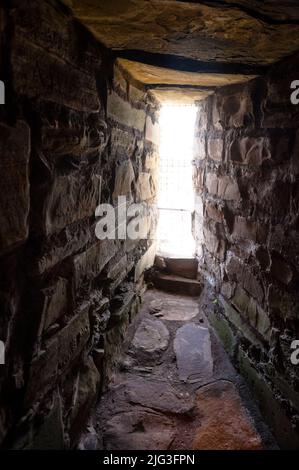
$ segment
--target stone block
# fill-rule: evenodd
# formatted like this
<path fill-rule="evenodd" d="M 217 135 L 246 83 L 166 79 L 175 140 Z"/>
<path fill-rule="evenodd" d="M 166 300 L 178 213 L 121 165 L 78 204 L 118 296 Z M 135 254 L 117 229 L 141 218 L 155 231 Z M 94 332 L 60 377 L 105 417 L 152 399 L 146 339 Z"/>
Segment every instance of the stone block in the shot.
<path fill-rule="evenodd" d="M 245 291 L 245 290 L 238 286 L 237 287 L 235 293 L 231 301 L 233 306 L 246 318 L 247 316 L 247 310 L 250 302 L 250 298 L 246 292 Z"/>
<path fill-rule="evenodd" d="M 232 179 L 232 178 L 228 176 L 224 176 L 219 178 L 218 187 L 218 195 L 219 197 L 225 199 L 223 200 L 235 201 L 239 201 L 240 199 L 240 195 L 239 188 L 237 182 Z"/>
<path fill-rule="evenodd" d="M 107 110 L 108 119 L 109 118 L 126 126 L 127 127 L 131 127 L 143 133 L 145 126 L 146 115 L 144 110 L 137 109 L 133 107 L 130 103 L 124 100 L 114 92 L 112 92 L 108 95 Z"/>
<path fill-rule="evenodd" d="M 42 329 L 45 330 L 54 323 L 66 313 L 68 304 L 68 281 L 63 278 L 59 278 L 57 282 L 51 286 L 46 288 L 42 290 L 43 303 L 42 318 Z"/>
<path fill-rule="evenodd" d="M 218 192 L 218 185 L 219 179 L 215 173 L 208 172 L 206 176 L 206 187 L 208 191 L 211 195 L 217 196 Z"/>
<path fill-rule="evenodd" d="M 78 380 L 74 393 L 74 402 L 69 416 L 70 422 L 70 434 L 71 444 L 74 445 L 82 432 L 82 428 L 86 423 L 89 417 L 90 413 L 98 398 L 98 394 L 101 378 L 97 369 L 92 359 L 90 357 L 81 367 Z"/>
<path fill-rule="evenodd" d="M 269 140 L 263 137 L 244 137 L 244 138 L 231 142 L 228 152 L 228 157 L 230 161 L 246 165 L 259 166 L 266 160 L 270 160 L 271 156 Z"/>
<path fill-rule="evenodd" d="M 196 136 L 194 140 L 194 158 L 200 160 L 206 158 L 206 137 L 204 136 Z"/>
<path fill-rule="evenodd" d="M 225 200 L 238 201 L 240 200 L 240 195 L 239 188 L 237 182 L 233 180 L 230 176 L 218 176 L 214 173 L 208 172 L 206 178 L 206 185 L 208 192 L 212 195 L 216 196 Z"/>
<path fill-rule="evenodd" d="M 209 122 L 209 117 L 208 119 L 210 102 L 209 98 L 206 100 L 198 101 L 196 102 L 197 112 L 196 116 L 195 129 L 204 130 L 202 131 L 207 130 Z"/>
<path fill-rule="evenodd" d="M 146 201 L 152 199 L 156 194 L 156 189 L 152 178 L 150 173 L 141 172 L 138 176 L 136 186 L 136 195 L 137 201 Z"/>
<path fill-rule="evenodd" d="M 298 445 L 299 434 L 297 430 L 292 426 L 290 417 L 289 417 L 284 405 L 278 398 L 276 391 L 266 379 L 262 376 L 257 367 L 244 352 L 241 348 L 239 348 L 238 355 L 238 363 L 241 374 L 243 375 L 258 400 L 260 410 L 267 419 L 277 439 L 278 443 L 282 449 L 297 449 Z"/>
<path fill-rule="evenodd" d="M 205 245 L 209 252 L 222 261 L 225 259 L 226 249 L 226 242 L 211 232 L 206 228 L 204 228 L 204 241 Z"/>
<path fill-rule="evenodd" d="M 146 119 L 145 135 L 145 139 L 151 142 L 157 146 L 159 146 L 160 140 L 160 127 L 158 123 L 158 122 L 153 123 L 151 118 L 149 115 Z"/>
<path fill-rule="evenodd" d="M 68 156 L 82 158 L 94 154 L 101 154 L 107 143 L 108 137 L 108 128 L 106 122 L 100 118 L 100 114 L 96 113 L 90 116 L 87 122 L 77 123 L 73 123 L 70 116 L 68 124 L 56 121 L 53 127 L 44 125 L 42 128 L 41 145 L 43 156 L 47 158 L 51 166 L 57 157 L 63 157 Z"/>
<path fill-rule="evenodd" d="M 288 263 L 286 261 L 282 256 L 277 253 L 272 253 L 271 256 L 271 263 L 270 274 L 277 280 L 288 287 L 291 284 L 294 279 L 295 275 L 294 268 Z"/>
<path fill-rule="evenodd" d="M 95 75 L 90 73 L 85 72 L 72 65 L 65 60 L 47 52 L 46 50 L 32 43 L 22 34 L 17 34 L 13 37 L 12 44 L 12 56 L 11 61 L 15 92 L 20 95 L 24 95 L 32 99 L 48 101 L 61 104 L 79 111 L 96 112 L 100 107 Z"/>
<path fill-rule="evenodd" d="M 156 248 L 156 243 L 153 243 L 143 256 L 141 257 L 136 265 L 135 270 L 135 282 L 137 282 L 139 278 L 140 278 L 144 271 L 148 269 L 154 265 L 155 258 L 157 247 Z"/>
<path fill-rule="evenodd" d="M 147 171 L 153 171 L 158 170 L 159 158 L 159 157 L 158 153 L 154 152 L 147 151 L 144 160 L 144 170 Z"/>
<path fill-rule="evenodd" d="M 242 261 L 234 257 L 229 257 L 228 261 L 226 265 L 226 271 L 229 279 L 236 282 L 240 285 L 253 297 L 261 303 L 264 298 L 264 292 L 263 287 L 260 281 Z"/>
<path fill-rule="evenodd" d="M 220 91 L 213 96 L 212 115 L 212 121 L 214 128 L 219 129 L 246 127 L 253 126 L 254 124 L 253 102 L 250 95 L 250 85 L 235 86 L 228 92 L 224 93 Z"/>
<path fill-rule="evenodd" d="M 238 216 L 234 219 L 233 227 L 232 236 L 238 239 L 246 239 L 251 240 L 255 242 L 257 239 L 257 233 L 258 227 L 256 222 L 248 220 L 244 217 Z"/>
<path fill-rule="evenodd" d="M 0 151 L 1 157 L 0 161 L 1 177 L 1 201 L 0 216 L 1 220 L 0 233 L 0 252 L 3 252 L 16 245 L 26 240 L 28 233 L 28 219 L 30 204 L 29 181 L 30 134 L 30 129 L 24 122 L 18 121 L 15 128 L 0 123 Z"/>
<path fill-rule="evenodd" d="M 222 208 L 220 207 L 216 204 L 212 202 L 207 200 L 205 204 L 205 210 L 208 217 L 216 222 L 220 223 L 223 222 L 223 217 L 224 219 Z"/>
<path fill-rule="evenodd" d="M 96 168 L 89 168 L 87 170 L 64 175 L 57 175 L 52 182 L 47 198 L 45 199 L 43 212 L 42 229 L 45 234 L 48 235 L 61 230 L 74 222 L 93 215 L 100 201 L 101 183 L 101 179 L 99 175 L 95 173 Z"/>
<path fill-rule="evenodd" d="M 261 308 L 261 307 L 257 306 L 257 311 L 256 328 L 259 333 L 263 336 L 263 338 L 269 342 L 271 333 L 271 325 L 269 315 L 266 311 Z"/>
<path fill-rule="evenodd" d="M 109 263 L 107 273 L 107 278 L 110 279 L 115 280 L 119 274 L 120 275 L 128 266 L 128 259 L 126 253 L 125 255 L 120 258 L 120 259 L 116 261 L 113 258 Z"/>
<path fill-rule="evenodd" d="M 145 107 L 147 92 L 147 91 L 141 88 L 141 89 L 138 88 L 130 83 L 129 84 L 129 94 L 128 92 L 130 102 L 131 102 L 135 105 L 141 108 Z"/>
<path fill-rule="evenodd" d="M 61 450 L 65 449 L 64 432 L 63 425 L 62 410 L 61 399 L 57 394 L 55 397 L 49 413 L 45 416 L 42 423 L 35 432 L 31 442 L 26 448 L 26 450 L 57 450 Z"/>
<path fill-rule="evenodd" d="M 95 224 L 88 225 L 84 219 L 67 227 L 59 233 L 59 237 L 55 234 L 42 241 L 37 254 L 33 253 L 32 274 L 35 275 L 40 275 L 48 271 L 60 262 L 74 253 L 81 251 L 89 242 L 95 238 Z"/>
<path fill-rule="evenodd" d="M 207 149 L 208 157 L 213 160 L 217 162 L 221 162 L 223 157 L 223 151 L 224 143 L 223 138 L 208 138 L 207 143 Z"/>
<path fill-rule="evenodd" d="M 132 184 L 135 177 L 134 170 L 133 166 L 130 160 L 126 160 L 119 165 L 116 169 L 115 183 L 114 185 L 113 198 L 116 202 L 118 196 L 126 196 L 130 201 L 132 196 L 131 194 Z"/>
<path fill-rule="evenodd" d="M 90 335 L 89 315 L 88 308 L 79 313 L 57 334 L 45 343 L 43 349 L 37 357 L 31 363 L 25 400 L 28 407 L 40 396 L 45 394 L 49 389 L 54 387 L 57 382 L 58 377 L 63 373 L 82 351 L 88 340 Z"/>
<path fill-rule="evenodd" d="M 193 169 L 193 173 L 192 177 L 194 190 L 199 193 L 203 190 L 204 185 L 204 181 L 205 173 L 204 169 L 196 166 L 194 164 Z"/>
<path fill-rule="evenodd" d="M 73 259 L 74 287 L 76 291 L 82 287 L 87 281 L 96 277 L 99 275 L 105 266 L 116 253 L 118 248 L 116 241 L 114 240 L 105 239 L 100 241 L 96 244 L 92 246 L 85 251 L 77 255 Z"/>
<path fill-rule="evenodd" d="M 126 130 L 112 125 L 111 134 L 111 140 L 110 138 L 111 146 L 111 153 L 117 157 L 123 158 L 127 159 L 132 157 L 136 146 L 136 140 L 133 136 L 131 130 Z"/>

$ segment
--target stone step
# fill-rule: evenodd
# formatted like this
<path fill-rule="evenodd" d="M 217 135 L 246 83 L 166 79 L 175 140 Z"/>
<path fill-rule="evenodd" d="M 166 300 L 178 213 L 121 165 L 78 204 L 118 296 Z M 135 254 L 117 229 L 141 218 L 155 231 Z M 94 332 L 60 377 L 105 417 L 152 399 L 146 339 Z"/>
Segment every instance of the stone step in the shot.
<path fill-rule="evenodd" d="M 197 279 L 198 263 L 197 259 L 191 258 L 164 258 L 167 272 L 171 274 L 191 279 Z"/>
<path fill-rule="evenodd" d="M 188 279 L 184 277 L 171 274 L 165 274 L 160 272 L 156 272 L 152 280 L 153 283 L 156 288 L 167 292 L 171 292 L 177 294 L 193 296 L 199 296 L 202 290 L 202 286 L 200 282 L 196 280 L 192 279 Z"/>

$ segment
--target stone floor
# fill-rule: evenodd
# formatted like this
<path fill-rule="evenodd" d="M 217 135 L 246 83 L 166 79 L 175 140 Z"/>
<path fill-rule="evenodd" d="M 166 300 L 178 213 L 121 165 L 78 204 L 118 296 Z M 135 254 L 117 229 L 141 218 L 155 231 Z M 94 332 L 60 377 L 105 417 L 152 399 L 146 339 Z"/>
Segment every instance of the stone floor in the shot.
<path fill-rule="evenodd" d="M 143 305 L 128 333 L 128 338 L 123 348 L 124 352 L 108 390 L 103 396 L 87 432 L 83 437 L 80 444 L 80 449 L 133 450 L 141 449 L 150 450 L 232 449 L 239 450 L 276 448 L 273 439 L 262 419 L 254 402 L 243 380 L 234 369 L 214 332 L 209 326 L 205 313 L 207 306 L 203 294 L 200 299 L 164 293 L 153 289 L 146 292 Z"/>

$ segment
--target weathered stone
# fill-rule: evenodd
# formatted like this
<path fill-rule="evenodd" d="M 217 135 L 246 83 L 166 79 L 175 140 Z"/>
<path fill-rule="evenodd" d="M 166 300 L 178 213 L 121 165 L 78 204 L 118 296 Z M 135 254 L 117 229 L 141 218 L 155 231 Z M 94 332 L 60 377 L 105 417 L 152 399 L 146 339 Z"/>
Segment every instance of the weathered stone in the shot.
<path fill-rule="evenodd" d="M 146 90 L 141 87 L 140 89 L 130 83 L 129 84 L 129 90 L 128 94 L 130 102 L 132 102 L 135 106 L 137 103 L 138 108 L 144 108 L 145 110 L 146 100 Z"/>
<path fill-rule="evenodd" d="M 132 137 L 132 133 L 128 130 L 124 130 L 124 129 L 113 126 L 111 130 L 111 153 L 117 157 L 124 158 L 128 159 L 132 157 L 136 144 L 136 139 Z"/>
<path fill-rule="evenodd" d="M 155 276 L 151 279 L 156 288 L 164 291 L 178 294 L 188 296 L 192 296 L 196 297 L 199 296 L 202 290 L 202 285 L 199 280 L 193 279 L 189 279 L 184 277 L 171 274 L 155 273 Z"/>
<path fill-rule="evenodd" d="M 4 124 L 0 124 L 0 149 L 1 159 L 0 163 L 1 173 L 1 183 L 2 187 L 0 217 L 1 217 L 0 236 L 0 251 L 2 252 L 26 240 L 28 233 L 28 219 L 30 203 L 29 192 L 29 166 L 30 144 L 30 131 L 28 125 L 21 121 L 17 121 L 16 127 L 9 127 Z"/>
<path fill-rule="evenodd" d="M 256 241 L 257 237 L 257 223 L 253 221 L 251 221 L 243 217 L 237 216 L 234 220 L 232 235 L 237 238 L 250 239 L 248 240 Z"/>
<path fill-rule="evenodd" d="M 224 260 L 226 251 L 226 245 L 225 240 L 222 239 L 211 232 L 206 228 L 204 226 L 203 234 L 204 232 L 204 241 L 205 245 L 209 252 L 221 260 Z"/>
<path fill-rule="evenodd" d="M 282 256 L 277 253 L 273 253 L 272 255 L 271 253 L 271 263 L 270 274 L 276 279 L 282 283 L 286 285 L 290 285 L 292 282 L 294 278 L 294 270 L 291 265 L 286 262 Z"/>
<path fill-rule="evenodd" d="M 224 176 L 220 178 L 219 177 L 218 190 L 218 196 L 223 199 L 226 200 L 238 201 L 240 198 L 240 194 L 239 190 L 238 185 L 233 179 L 228 176 Z"/>
<path fill-rule="evenodd" d="M 159 145 L 160 141 L 160 128 L 158 123 L 157 122 L 153 123 L 151 117 L 148 116 L 146 119 L 145 138 L 147 140 L 153 143 L 157 146 Z"/>
<path fill-rule="evenodd" d="M 139 173 L 136 185 L 136 196 L 138 201 L 146 201 L 153 198 L 154 197 L 156 193 L 152 178 L 150 173 L 140 172 L 142 173 Z"/>
<path fill-rule="evenodd" d="M 195 137 L 194 142 L 194 157 L 197 159 L 201 160 L 205 158 L 206 156 L 206 140 L 205 136 L 201 136 L 199 137 Z"/>
<path fill-rule="evenodd" d="M 192 177 L 193 181 L 193 185 L 196 192 L 200 192 L 203 190 L 204 184 L 205 173 L 203 169 L 195 166 L 193 166 L 193 173 Z"/>
<path fill-rule="evenodd" d="M 94 75 L 81 70 L 67 62 L 63 59 L 49 53 L 44 49 L 36 45 L 32 45 L 24 35 L 19 33 L 13 37 L 12 46 L 12 68 L 14 79 L 14 87 L 16 92 L 32 99 L 41 99 L 62 104 L 76 110 L 94 112 L 98 111 L 100 107 L 96 84 L 96 79 Z"/>
<path fill-rule="evenodd" d="M 208 216 L 210 218 L 216 222 L 220 222 L 220 224 L 223 220 L 223 212 L 221 207 L 219 207 L 215 204 L 210 201 L 207 200 L 205 204 L 205 209 Z"/>
<path fill-rule="evenodd" d="M 213 160 L 218 162 L 222 161 L 223 149 L 224 144 L 222 138 L 218 138 L 216 139 L 208 139 L 207 144 L 207 150 L 209 158 Z"/>
<path fill-rule="evenodd" d="M 298 19 L 298 13 L 294 2 L 288 7 L 289 17 L 285 13 L 285 5 L 269 2 L 261 5 L 257 2 L 245 1 L 245 5 L 242 9 L 239 3 L 234 2 L 228 5 L 236 8 L 225 8 L 221 5 L 187 4 L 172 4 L 165 6 L 155 4 L 155 8 L 150 9 L 147 1 L 141 0 L 137 3 L 118 3 L 112 11 L 108 5 L 103 5 L 85 0 L 73 0 L 71 5 L 76 16 L 92 31 L 96 38 L 112 49 L 134 49 L 138 44 L 138 49 L 155 53 L 174 54 L 180 56 L 204 61 L 208 61 L 256 64 L 272 63 L 298 50 L 297 25 L 293 24 L 293 36 L 289 38 L 288 18 Z M 229 84 L 229 79 L 221 75 L 215 78 L 220 85 Z M 267 22 L 260 23 L 260 11 L 267 17 Z M 212 86 L 213 82 L 202 82 L 198 79 L 197 84 L 208 85 Z M 275 23 L 276 11 L 283 24 Z M 254 44 L 250 41 L 252 37 L 256 38 Z M 139 63 L 134 67 L 138 69 Z M 196 48 L 196 44 L 201 46 Z"/>
<path fill-rule="evenodd" d="M 50 387 L 53 387 L 58 376 L 62 374 L 73 360 L 78 356 L 87 342 L 90 334 L 88 308 L 79 313 L 57 334 L 46 343 L 42 351 L 33 361 L 30 368 L 29 380 L 26 393 L 26 403 L 29 404 L 39 396 L 43 395 Z"/>
<path fill-rule="evenodd" d="M 99 114 L 94 114 L 86 124 L 82 124 L 82 127 L 75 126 L 71 122 L 71 118 L 68 125 L 62 124 L 58 127 L 56 122 L 56 127 L 48 127 L 44 126 L 42 129 L 42 148 L 44 156 L 47 156 L 50 166 L 55 157 L 69 155 L 81 157 L 84 156 L 101 153 L 107 144 L 108 130 L 106 122 L 100 118 Z"/>
<path fill-rule="evenodd" d="M 121 165 L 117 167 L 116 172 L 114 190 L 113 195 L 113 199 L 116 200 L 118 196 L 127 196 L 128 199 L 131 200 L 131 196 L 132 184 L 135 177 L 133 166 L 130 160 L 125 160 Z"/>
<path fill-rule="evenodd" d="M 157 449 L 163 450 L 169 447 L 174 438 L 174 426 L 172 420 L 159 413 L 146 411 L 142 408 L 137 407 L 132 411 L 121 413 L 111 418 L 106 424 L 104 435 L 107 450 L 144 450 Z"/>
<path fill-rule="evenodd" d="M 142 321 L 137 330 L 135 334 L 132 342 L 132 346 L 143 354 L 148 354 L 152 356 L 159 356 L 163 351 L 167 349 L 169 341 L 169 332 L 165 325 L 161 321 L 150 318 L 147 318 Z"/>
<path fill-rule="evenodd" d="M 135 282 L 138 281 L 138 280 L 145 270 L 146 270 L 153 266 L 155 258 L 157 248 L 156 243 L 153 243 L 147 251 L 140 259 L 137 264 L 135 270 Z"/>
<path fill-rule="evenodd" d="M 198 260 L 191 258 L 165 258 L 166 267 L 167 271 L 173 274 L 191 279 L 196 279 L 197 275 L 198 267 Z"/>
<path fill-rule="evenodd" d="M 262 302 L 264 295 L 264 291 L 260 281 L 251 271 L 248 267 L 244 265 L 242 261 L 234 257 L 229 257 L 226 267 L 226 271 L 230 279 L 235 281 L 241 285 L 251 295 L 260 302 Z"/>
<path fill-rule="evenodd" d="M 108 117 L 128 127 L 134 128 L 142 132 L 144 131 L 145 123 L 146 116 L 144 111 L 139 109 L 134 108 L 131 104 L 123 99 L 114 92 L 111 92 L 108 96 L 108 100 L 107 109 Z"/>
<path fill-rule="evenodd" d="M 219 197 L 225 200 L 229 200 L 238 201 L 240 198 L 240 194 L 239 190 L 238 185 L 230 176 L 225 176 L 217 177 L 217 175 L 213 173 L 207 173 L 206 180 L 206 186 L 208 190 L 211 194 Z"/>
<path fill-rule="evenodd" d="M 78 381 L 76 384 L 76 388 L 74 392 L 74 401 L 69 419 L 70 419 L 70 437 L 72 443 L 76 442 L 82 431 L 82 429 L 88 418 L 90 411 L 95 404 L 97 399 L 97 395 L 100 383 L 100 376 L 96 367 L 92 359 L 90 357 L 81 368 L 79 375 Z"/>
<path fill-rule="evenodd" d="M 100 200 L 101 177 L 90 169 L 85 172 L 82 171 L 68 175 L 57 175 L 53 181 L 47 198 L 45 204 L 43 213 L 42 230 L 47 235 L 60 230 L 74 222 L 94 214 Z"/>
<path fill-rule="evenodd" d="M 201 417 L 201 424 L 196 434 L 192 447 L 196 450 L 261 450 L 263 446 L 261 438 L 255 429 L 252 423 L 247 411 L 242 404 L 238 393 L 233 383 L 222 380 L 215 384 L 209 385 L 197 394 L 197 404 Z"/>
<path fill-rule="evenodd" d="M 68 281 L 63 278 L 59 278 L 57 282 L 52 286 L 47 288 L 42 291 L 43 299 L 42 327 L 44 331 L 52 324 L 66 313 L 68 302 Z"/>
<path fill-rule="evenodd" d="M 215 128 L 220 130 L 222 129 L 247 126 L 251 126 L 254 122 L 253 105 L 249 92 L 245 86 L 241 91 L 235 89 L 233 93 L 231 91 L 227 93 L 218 93 L 213 96 L 212 121 Z"/>
<path fill-rule="evenodd" d="M 241 164 L 257 166 L 261 165 L 264 161 L 270 159 L 271 155 L 270 152 L 268 139 L 261 137 L 246 137 L 239 140 L 236 140 L 231 143 L 229 150 L 229 159 L 233 162 L 241 163 Z"/>
<path fill-rule="evenodd" d="M 73 260 L 74 278 L 74 286 L 76 290 L 80 288 L 88 279 L 92 279 L 98 276 L 102 270 L 109 261 L 115 254 L 117 250 L 117 244 L 115 240 L 104 239 L 100 241 L 96 244 L 92 246 L 85 251 L 80 254 L 75 256 Z"/>
<path fill-rule="evenodd" d="M 149 152 L 149 150 L 146 154 L 144 164 L 144 170 L 149 171 L 155 171 L 158 167 L 158 161 L 159 157 L 158 153 L 154 152 Z"/>
<path fill-rule="evenodd" d="M 257 306 L 257 315 L 256 328 L 259 333 L 268 341 L 269 341 L 271 332 L 271 325 L 270 321 L 269 316 L 261 307 Z"/>
<path fill-rule="evenodd" d="M 184 382 L 197 382 L 206 381 L 213 376 L 213 360 L 211 350 L 211 345 L 210 334 L 208 329 L 197 325 L 193 323 L 189 323 L 178 329 L 174 341 L 174 350 L 176 355 L 179 378 Z"/>
<path fill-rule="evenodd" d="M 188 392 L 184 393 L 179 393 L 169 383 L 158 381 L 154 381 L 150 379 L 145 379 L 140 377 L 136 377 L 125 382 L 121 388 L 121 391 L 125 394 L 125 399 L 136 406 L 142 406 L 161 413 L 179 415 L 190 414 L 194 407 L 194 403 L 192 398 Z M 117 389 L 113 400 L 117 401 L 117 396 L 120 390 Z"/>
<path fill-rule="evenodd" d="M 43 422 L 36 432 L 33 438 L 26 450 L 61 450 L 65 448 L 64 433 L 63 426 L 62 411 L 61 398 L 55 395 L 53 404 L 50 411 L 46 417 L 45 415 Z"/>

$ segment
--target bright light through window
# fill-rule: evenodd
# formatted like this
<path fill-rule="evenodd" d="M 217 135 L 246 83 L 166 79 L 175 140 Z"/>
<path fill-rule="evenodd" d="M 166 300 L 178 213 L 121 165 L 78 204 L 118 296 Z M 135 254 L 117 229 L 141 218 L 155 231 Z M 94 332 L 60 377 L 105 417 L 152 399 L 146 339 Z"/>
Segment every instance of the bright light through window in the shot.
<path fill-rule="evenodd" d="M 195 243 L 191 231 L 191 216 L 194 206 L 194 195 L 192 185 L 192 168 L 194 132 L 196 110 L 195 106 L 178 106 L 164 105 L 161 110 L 160 117 L 160 157 L 158 202 L 159 212 L 158 237 L 160 254 L 165 256 L 188 257 L 194 257 Z"/>

